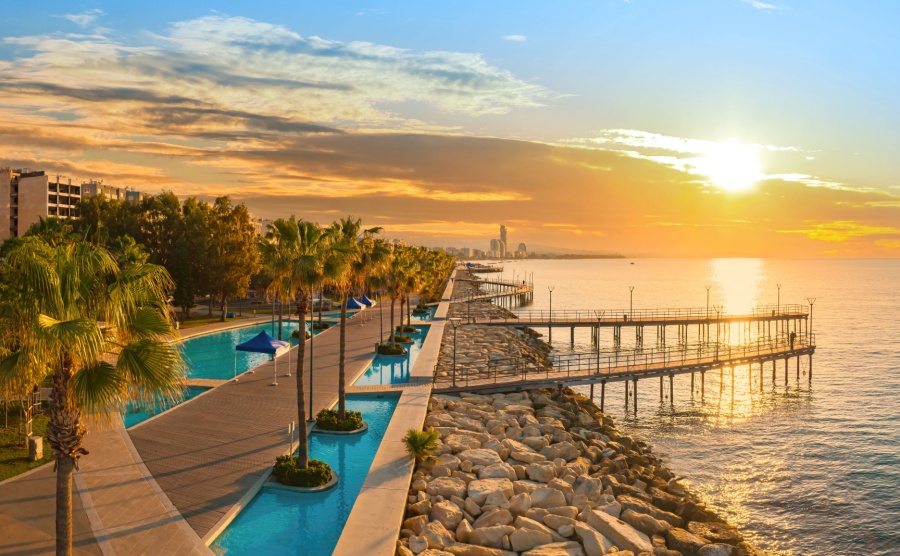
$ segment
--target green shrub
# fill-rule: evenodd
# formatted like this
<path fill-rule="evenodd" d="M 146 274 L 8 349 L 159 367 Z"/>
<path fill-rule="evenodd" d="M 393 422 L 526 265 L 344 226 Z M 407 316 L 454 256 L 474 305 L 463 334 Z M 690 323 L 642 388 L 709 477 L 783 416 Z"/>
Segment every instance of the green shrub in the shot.
<path fill-rule="evenodd" d="M 379 344 L 377 349 L 377 353 L 381 355 L 405 355 L 406 351 L 405 347 L 401 344 L 392 344 L 387 342 Z"/>
<path fill-rule="evenodd" d="M 437 448 L 437 441 L 441 435 L 436 431 L 422 431 L 410 428 L 402 440 L 404 442 L 407 453 L 411 458 L 415 459 L 417 463 L 426 462 L 431 463 L 436 460 L 432 454 Z"/>
<path fill-rule="evenodd" d="M 310 488 L 324 485 L 330 481 L 332 477 L 332 470 L 327 463 L 317 460 L 312 459 L 308 460 L 308 465 L 307 469 L 302 469 L 298 467 L 298 457 L 283 455 L 277 457 L 274 467 L 274 473 L 279 482 L 286 485 L 293 486 Z"/>
<path fill-rule="evenodd" d="M 396 332 L 411 333 L 415 333 L 419 332 L 419 330 L 413 326 L 409 325 L 398 325 L 396 328 Z"/>
<path fill-rule="evenodd" d="M 427 308 L 424 306 L 418 306 L 413 309 L 413 314 L 418 314 L 416 315 L 423 314 L 427 314 L 428 312 Z"/>
<path fill-rule="evenodd" d="M 299 337 L 299 329 L 292 331 L 291 336 L 291 338 L 298 339 Z M 305 338 L 308 339 L 311 337 L 311 333 L 308 331 L 306 331 Z"/>
<path fill-rule="evenodd" d="M 332 325 L 331 323 L 325 322 L 313 322 L 312 325 L 312 329 L 317 330 L 325 330 L 329 329 Z"/>
<path fill-rule="evenodd" d="M 402 334 L 395 334 L 394 337 L 394 341 L 398 343 L 412 343 L 413 339 L 409 336 Z"/>
<path fill-rule="evenodd" d="M 333 409 L 322 409 L 317 416 L 316 423 L 317 428 L 330 431 L 354 431 L 363 427 L 363 419 L 360 412 L 352 411 L 346 411 L 346 417 L 343 421 L 338 418 L 338 412 Z"/>

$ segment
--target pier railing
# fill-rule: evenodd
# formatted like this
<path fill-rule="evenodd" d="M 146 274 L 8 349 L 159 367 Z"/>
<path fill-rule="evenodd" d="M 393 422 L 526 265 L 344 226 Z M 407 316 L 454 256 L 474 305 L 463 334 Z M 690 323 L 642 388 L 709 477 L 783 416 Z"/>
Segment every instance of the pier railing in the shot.
<path fill-rule="evenodd" d="M 726 366 L 734 362 L 762 359 L 766 356 L 787 356 L 799 352 L 804 353 L 815 347 L 815 335 L 811 333 L 796 337 L 792 347 L 788 335 L 783 334 L 777 337 L 763 338 L 737 345 L 713 342 L 694 344 L 685 344 L 661 348 L 612 351 L 608 350 L 550 355 L 550 365 L 543 365 L 531 359 L 517 357 L 492 359 L 488 361 L 485 369 L 476 372 L 457 370 L 455 380 L 457 386 L 482 385 L 541 379 L 595 378 L 600 381 L 604 378 L 675 372 L 682 372 L 693 367 L 708 366 Z M 446 387 L 453 381 L 452 373 L 444 377 L 435 377 L 435 386 Z"/>
<path fill-rule="evenodd" d="M 764 306 L 753 309 L 750 314 L 732 314 L 699 308 L 644 309 L 630 311 L 626 309 L 621 310 L 535 310 L 518 312 L 515 316 L 506 318 L 494 317 L 485 319 L 484 323 L 499 322 L 520 322 L 525 324 L 540 323 L 546 324 L 550 323 L 587 322 L 609 323 L 618 321 L 632 323 L 689 320 L 707 320 L 711 322 L 768 316 L 806 317 L 809 313 L 808 306 L 793 303 L 792 305 Z"/>

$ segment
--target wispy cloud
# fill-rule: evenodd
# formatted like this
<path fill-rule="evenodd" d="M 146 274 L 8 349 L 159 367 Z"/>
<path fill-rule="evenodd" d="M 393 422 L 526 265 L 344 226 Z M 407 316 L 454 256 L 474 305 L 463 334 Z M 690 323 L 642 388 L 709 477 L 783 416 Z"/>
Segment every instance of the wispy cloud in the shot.
<path fill-rule="evenodd" d="M 104 10 L 98 9 L 92 9 L 78 14 L 67 14 L 59 17 L 68 20 L 82 27 L 85 27 L 93 23 L 96 19 L 105 14 Z"/>
<path fill-rule="evenodd" d="M 740 0 L 741 2 L 749 5 L 754 8 L 759 10 L 770 11 L 782 11 L 784 8 L 781 6 L 755 0 Z"/>
<path fill-rule="evenodd" d="M 503 40 L 514 42 L 526 42 L 528 38 L 524 35 L 518 34 L 514 34 L 510 35 L 503 36 Z"/>

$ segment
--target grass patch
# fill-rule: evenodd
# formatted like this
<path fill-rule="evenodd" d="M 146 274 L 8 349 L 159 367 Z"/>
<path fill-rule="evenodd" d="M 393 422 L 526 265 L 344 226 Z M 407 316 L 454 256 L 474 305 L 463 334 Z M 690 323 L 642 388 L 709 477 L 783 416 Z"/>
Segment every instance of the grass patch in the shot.
<path fill-rule="evenodd" d="M 27 445 L 18 433 L 20 414 L 18 406 L 10 406 L 8 427 L 3 429 L 0 425 L 0 482 L 42 465 L 51 461 L 52 450 L 49 445 L 46 435 L 46 431 L 49 421 L 49 415 L 36 415 L 33 420 L 33 434 L 44 437 L 43 446 L 44 457 L 40 460 L 32 462 L 28 460 L 28 450 Z"/>

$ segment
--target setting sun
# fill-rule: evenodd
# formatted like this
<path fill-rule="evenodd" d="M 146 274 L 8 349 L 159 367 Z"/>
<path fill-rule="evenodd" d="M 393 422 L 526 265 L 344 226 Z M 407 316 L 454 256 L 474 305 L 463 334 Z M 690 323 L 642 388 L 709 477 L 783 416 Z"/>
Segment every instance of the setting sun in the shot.
<path fill-rule="evenodd" d="M 729 191 L 741 191 L 749 189 L 762 175 L 756 152 L 747 146 L 736 143 L 726 143 L 713 147 L 701 158 L 696 161 L 696 171 L 710 178 L 711 182 L 722 189 Z"/>

